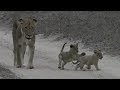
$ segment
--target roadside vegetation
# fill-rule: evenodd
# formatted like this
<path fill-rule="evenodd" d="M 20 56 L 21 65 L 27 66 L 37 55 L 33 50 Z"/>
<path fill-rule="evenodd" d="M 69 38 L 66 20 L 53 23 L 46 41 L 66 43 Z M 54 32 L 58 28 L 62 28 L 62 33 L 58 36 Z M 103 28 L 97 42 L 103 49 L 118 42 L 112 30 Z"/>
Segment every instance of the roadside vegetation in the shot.
<path fill-rule="evenodd" d="M 38 19 L 38 25 L 37 29 L 36 34 L 43 34 L 45 38 L 51 36 L 55 35 L 60 36 L 55 39 L 57 40 L 61 40 L 65 38 L 71 40 L 71 41 L 75 41 L 79 40 L 83 43 L 85 48 L 89 48 L 92 50 L 96 48 L 98 48 L 104 51 L 108 54 L 115 55 L 120 55 L 120 29 L 120 12 L 118 11 L 31 11 L 33 12 L 27 11 L 9 11 L 11 12 L 5 11 L 1 11 L 0 14 L 0 24 L 4 24 L 3 23 L 7 25 L 12 26 L 12 17 L 15 15 L 19 17 L 26 17 L 30 16 L 34 17 Z"/>

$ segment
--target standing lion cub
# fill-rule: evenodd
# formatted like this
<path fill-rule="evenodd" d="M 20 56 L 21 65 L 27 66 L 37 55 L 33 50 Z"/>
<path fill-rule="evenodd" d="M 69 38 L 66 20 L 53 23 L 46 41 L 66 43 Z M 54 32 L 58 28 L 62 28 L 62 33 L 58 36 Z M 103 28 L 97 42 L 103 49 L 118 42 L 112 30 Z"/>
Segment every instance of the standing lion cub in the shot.
<path fill-rule="evenodd" d="M 65 43 L 62 48 L 60 54 L 58 55 L 59 59 L 59 61 L 58 68 L 62 70 L 64 70 L 64 66 L 69 62 L 73 62 L 71 61 L 75 60 L 76 56 L 77 58 L 78 52 L 78 43 L 76 44 L 71 44 L 70 46 L 70 50 L 67 52 L 63 52 L 63 50 L 65 46 L 67 43 Z"/>
<path fill-rule="evenodd" d="M 70 46 L 70 50 L 66 52 L 63 52 L 63 50 L 65 46 L 67 43 L 65 43 L 62 48 L 60 54 L 58 55 L 59 59 L 59 61 L 58 68 L 62 70 L 64 70 L 64 66 L 69 62 L 71 62 L 77 59 L 79 55 L 80 57 L 85 55 L 85 53 L 80 53 L 82 54 L 78 55 L 78 50 L 79 52 L 78 47 L 78 43 L 76 44 L 71 44 Z"/>

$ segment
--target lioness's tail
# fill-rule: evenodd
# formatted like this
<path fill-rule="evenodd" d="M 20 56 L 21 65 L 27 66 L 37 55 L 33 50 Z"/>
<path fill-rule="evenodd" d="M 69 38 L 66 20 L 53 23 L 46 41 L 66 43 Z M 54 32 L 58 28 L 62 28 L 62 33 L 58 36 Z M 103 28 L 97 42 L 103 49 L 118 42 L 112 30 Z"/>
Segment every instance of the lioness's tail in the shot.
<path fill-rule="evenodd" d="M 63 45 L 60 53 L 64 51 L 63 50 L 65 46 L 67 43 L 63 43 L 65 44 Z"/>

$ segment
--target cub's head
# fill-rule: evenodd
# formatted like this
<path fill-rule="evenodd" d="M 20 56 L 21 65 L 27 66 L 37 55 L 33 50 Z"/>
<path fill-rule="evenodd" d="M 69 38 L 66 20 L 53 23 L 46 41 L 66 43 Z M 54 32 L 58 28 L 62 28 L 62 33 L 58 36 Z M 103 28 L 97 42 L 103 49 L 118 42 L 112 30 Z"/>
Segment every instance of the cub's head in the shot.
<path fill-rule="evenodd" d="M 96 54 L 96 56 L 100 59 L 104 58 L 103 57 L 101 50 L 94 50 L 94 54 Z"/>
<path fill-rule="evenodd" d="M 25 38 L 29 40 L 32 39 L 35 34 L 35 29 L 37 21 L 36 19 L 30 19 L 32 18 L 28 19 L 19 19 L 18 21 L 19 25 L 20 23 L 21 29 L 22 34 L 24 34 Z"/>
<path fill-rule="evenodd" d="M 70 50 L 75 53 L 78 53 L 79 52 L 78 47 L 78 43 L 76 44 L 71 44 L 70 46 Z"/>

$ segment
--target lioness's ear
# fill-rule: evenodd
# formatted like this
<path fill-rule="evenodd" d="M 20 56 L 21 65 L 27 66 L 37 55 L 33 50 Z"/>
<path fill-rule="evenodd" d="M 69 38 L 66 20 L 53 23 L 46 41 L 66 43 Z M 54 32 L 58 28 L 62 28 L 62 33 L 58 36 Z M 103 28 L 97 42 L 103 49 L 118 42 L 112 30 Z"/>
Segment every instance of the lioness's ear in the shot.
<path fill-rule="evenodd" d="M 36 19 L 32 19 L 34 23 L 35 27 L 37 24 L 37 20 Z"/>
<path fill-rule="evenodd" d="M 19 24 L 23 24 L 24 20 L 22 19 L 17 20 L 21 23 Z"/>
<path fill-rule="evenodd" d="M 37 23 L 37 20 L 35 19 L 32 20 L 36 23 Z"/>

